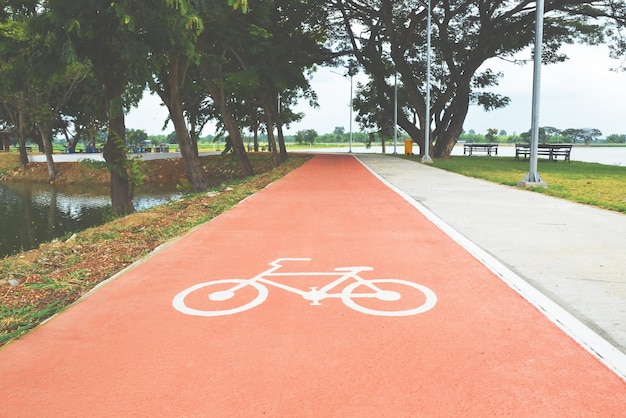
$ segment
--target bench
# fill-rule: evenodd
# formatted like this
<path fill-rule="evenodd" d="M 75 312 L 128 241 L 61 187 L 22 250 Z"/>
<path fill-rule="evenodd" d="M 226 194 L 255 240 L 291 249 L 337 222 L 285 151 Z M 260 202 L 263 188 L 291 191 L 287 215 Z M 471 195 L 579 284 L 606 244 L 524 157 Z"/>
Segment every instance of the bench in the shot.
<path fill-rule="evenodd" d="M 547 156 L 550 161 L 556 162 L 559 157 L 563 157 L 565 161 L 571 162 L 570 157 L 572 145 L 570 144 L 539 144 L 537 151 L 538 156 Z M 515 144 L 516 151 L 515 155 L 515 159 L 519 159 L 521 157 L 525 159 L 530 157 L 530 144 Z"/>
<path fill-rule="evenodd" d="M 490 156 L 492 155 L 492 151 L 496 156 L 498 153 L 498 144 L 483 144 L 466 143 L 464 146 L 464 155 L 470 156 L 476 151 L 486 152 Z"/>

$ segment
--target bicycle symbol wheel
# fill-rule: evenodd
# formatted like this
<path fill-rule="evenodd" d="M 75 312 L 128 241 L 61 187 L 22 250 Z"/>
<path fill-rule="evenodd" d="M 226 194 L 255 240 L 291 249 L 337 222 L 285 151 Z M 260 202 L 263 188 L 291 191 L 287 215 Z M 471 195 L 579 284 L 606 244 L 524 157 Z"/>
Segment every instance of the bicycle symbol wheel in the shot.
<path fill-rule="evenodd" d="M 375 293 L 359 293 L 355 291 L 360 287 L 372 291 L 364 282 L 355 282 L 345 287 L 341 293 L 341 299 L 345 305 L 359 312 L 372 315 L 383 316 L 407 316 L 419 314 L 427 311 L 433 308 L 437 302 L 437 296 L 432 290 L 425 286 L 413 282 L 397 279 L 374 279 L 366 281 L 369 284 L 375 284 L 378 289 Z M 417 290 L 425 300 L 419 306 L 406 309 L 395 310 L 390 306 L 391 310 L 385 310 L 368 307 L 364 302 L 368 300 L 375 300 L 387 302 L 394 302 L 402 299 L 402 293 L 406 294 Z M 398 287 L 405 288 L 402 292 L 387 289 L 394 289 Z"/>
<path fill-rule="evenodd" d="M 256 282 L 239 279 L 224 279 L 200 283 L 190 287 L 179 293 L 172 299 L 172 304 L 175 309 L 185 314 L 206 317 L 228 315 L 239 313 L 257 306 L 265 301 L 268 295 L 268 289 L 264 286 Z M 238 289 L 238 296 L 237 300 L 233 300 L 235 293 L 232 289 L 245 282 L 244 286 Z M 243 292 L 250 300 L 240 304 Z M 195 293 L 202 290 L 201 294 Z"/>

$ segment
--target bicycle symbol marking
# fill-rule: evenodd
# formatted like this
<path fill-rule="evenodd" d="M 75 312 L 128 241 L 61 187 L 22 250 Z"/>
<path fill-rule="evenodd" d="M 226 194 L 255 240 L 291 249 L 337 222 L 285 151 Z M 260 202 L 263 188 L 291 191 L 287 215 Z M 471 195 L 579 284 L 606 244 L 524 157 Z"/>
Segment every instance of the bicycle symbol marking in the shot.
<path fill-rule="evenodd" d="M 314 306 L 321 305 L 320 301 L 330 298 L 339 298 L 348 307 L 362 313 L 380 316 L 408 316 L 423 313 L 433 308 L 437 302 L 437 295 L 426 286 L 405 280 L 397 279 L 364 279 L 358 274 L 364 271 L 373 271 L 372 267 L 365 266 L 339 267 L 327 272 L 278 272 L 285 261 L 310 261 L 310 258 L 279 258 L 270 263 L 270 268 L 249 279 L 229 279 L 215 280 L 196 284 L 178 293 L 172 300 L 172 304 L 175 309 L 187 315 L 209 317 L 236 314 L 258 306 L 266 300 L 269 293 L 268 286 L 272 286 L 297 294 Z M 385 310 L 367 306 L 366 301 L 375 299 L 384 302 L 394 302 L 402 299 L 402 293 L 395 290 L 384 290 L 390 288 L 402 288 L 404 292 L 419 292 L 420 298 L 419 305 L 397 310 Z M 279 277 L 298 277 L 300 276 L 328 276 L 337 278 L 322 287 L 312 287 L 307 291 L 269 279 Z M 188 306 L 190 295 L 198 295 L 198 290 L 202 292 L 202 300 L 210 304 L 220 305 L 220 301 L 227 305 L 200 309 Z M 245 290 L 252 295 L 252 300 L 239 303 L 233 299 L 237 293 Z M 331 293 L 333 289 L 350 279 L 354 280 L 339 292 Z"/>

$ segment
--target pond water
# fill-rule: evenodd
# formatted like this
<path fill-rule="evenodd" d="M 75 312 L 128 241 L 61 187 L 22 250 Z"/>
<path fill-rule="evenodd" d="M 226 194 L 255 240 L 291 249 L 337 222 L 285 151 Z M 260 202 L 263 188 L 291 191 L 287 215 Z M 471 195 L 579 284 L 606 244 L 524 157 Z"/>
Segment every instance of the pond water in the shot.
<path fill-rule="evenodd" d="M 40 243 L 49 241 L 94 226 L 104 223 L 108 216 L 110 205 L 109 191 L 107 187 L 31 184 L 0 183 L 0 258 L 12 254 L 37 247 Z M 143 187 L 136 194 L 134 202 L 137 210 L 144 210 L 180 197 L 180 193 L 174 187 L 166 188 L 151 188 Z"/>

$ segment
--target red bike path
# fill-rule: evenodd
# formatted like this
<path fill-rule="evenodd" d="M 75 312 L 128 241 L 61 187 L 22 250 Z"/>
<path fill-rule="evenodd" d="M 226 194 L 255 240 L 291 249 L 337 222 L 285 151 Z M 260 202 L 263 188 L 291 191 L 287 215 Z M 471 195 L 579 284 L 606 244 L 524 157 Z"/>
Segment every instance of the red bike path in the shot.
<path fill-rule="evenodd" d="M 159 250 L 34 331 L 0 350 L 0 417 L 159 416 L 165 417 L 336 416 L 545 416 L 626 417 L 626 383 L 591 355 L 350 155 L 321 155 L 217 218 Z M 249 279 L 269 268 L 269 262 L 286 257 L 307 257 L 310 261 L 285 262 L 284 271 L 333 271 L 335 267 L 370 266 L 373 270 L 360 273 L 363 279 L 391 278 L 414 282 L 433 290 L 438 300 L 428 311 L 408 316 L 374 316 L 347 307 L 339 297 L 324 299 L 318 307 L 294 293 L 269 285 L 267 301 L 251 309 L 231 315 L 203 317 L 184 314 L 172 306 L 173 296 L 198 283 L 232 278 Z M 399 286 L 400 301 L 365 300 L 360 302 L 375 310 L 402 310 L 424 304 L 424 294 Z M 329 283 L 329 276 L 276 278 L 304 290 Z M 250 286 L 234 296 L 234 307 L 249 293 Z"/>

